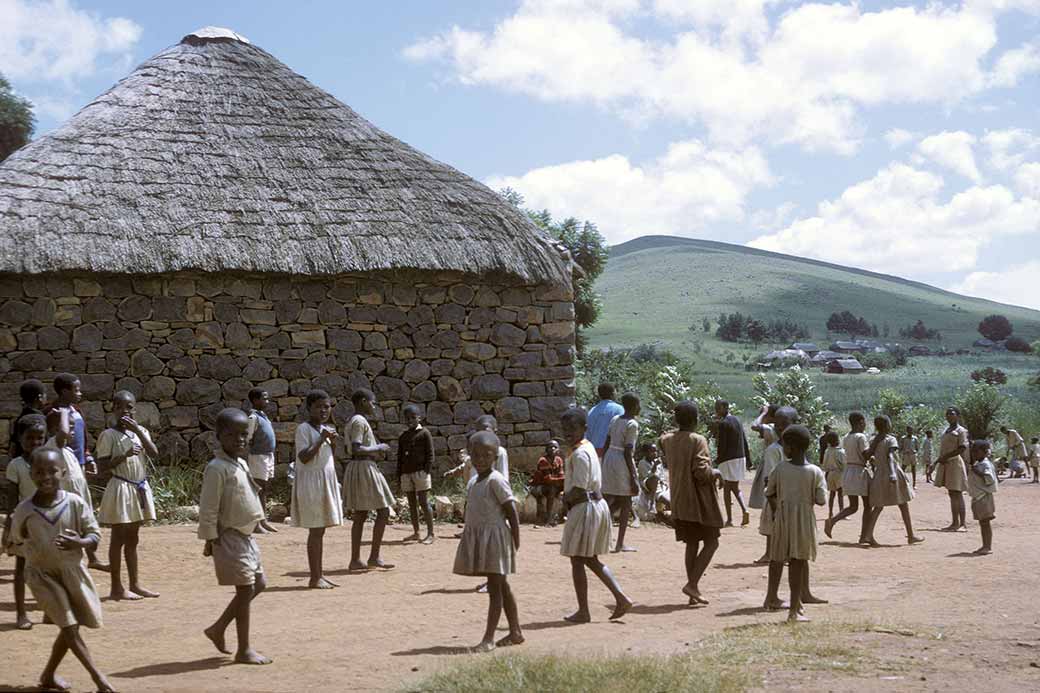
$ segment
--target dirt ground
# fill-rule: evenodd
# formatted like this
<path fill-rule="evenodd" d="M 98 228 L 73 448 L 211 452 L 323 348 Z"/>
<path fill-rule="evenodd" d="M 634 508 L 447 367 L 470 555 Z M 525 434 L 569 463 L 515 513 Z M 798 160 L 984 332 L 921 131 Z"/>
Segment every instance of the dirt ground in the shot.
<path fill-rule="evenodd" d="M 160 526 L 142 532 L 143 583 L 163 594 L 159 600 L 104 603 L 105 628 L 84 633 L 97 662 L 121 691 L 170 691 L 391 690 L 409 686 L 434 671 L 478 655 L 461 654 L 460 649 L 480 641 L 488 599 L 473 592 L 477 580 L 452 575 L 456 526 L 441 524 L 435 545 L 401 544 L 411 527 L 391 526 L 384 555 L 398 566 L 388 573 L 346 574 L 350 538 L 347 528 L 330 532 L 325 543 L 327 574 L 342 587 L 324 593 L 306 589 L 305 530 L 290 527 L 260 540 L 270 587 L 254 604 L 253 639 L 256 647 L 276 660 L 266 668 L 234 665 L 200 634 L 231 597 L 231 589 L 218 587 L 192 526 Z M 970 557 L 980 542 L 975 522 L 964 535 L 937 532 L 950 519 L 945 492 L 923 485 L 910 508 L 925 544 L 906 547 L 897 509 L 885 510 L 876 534 L 884 549 L 864 549 L 848 543 L 858 536 L 858 516 L 836 527 L 835 541 L 823 540 L 818 561 L 810 568 L 815 592 L 832 603 L 808 608 L 813 619 L 880 623 L 893 630 L 849 636 L 882 666 L 853 675 L 803 670 L 802 662 L 767 674 L 768 686 L 788 690 L 1040 690 L 1040 608 L 1037 597 L 1040 486 L 1013 480 L 1000 485 L 993 556 Z M 752 565 L 764 546 L 753 526 L 724 530 L 718 553 L 701 586 L 711 605 L 692 609 L 683 595 L 682 548 L 667 528 L 646 525 L 629 535 L 639 552 L 605 557 L 638 607 L 618 623 L 607 622 L 609 594 L 592 579 L 593 624 L 573 627 L 560 619 L 575 608 L 567 560 L 558 555 L 561 529 L 523 527 L 518 576 L 511 577 L 528 641 L 521 649 L 533 653 L 681 653 L 705 635 L 746 624 L 781 620 L 785 615 L 760 611 L 766 582 L 766 568 Z M 13 631 L 12 558 L 0 562 L 0 644 L 0 690 L 31 690 L 55 635 L 54 627 L 37 625 L 31 632 Z M 78 690 L 89 690 L 90 679 L 70 656 L 59 670 Z M 94 573 L 101 594 L 108 594 L 108 575 Z"/>

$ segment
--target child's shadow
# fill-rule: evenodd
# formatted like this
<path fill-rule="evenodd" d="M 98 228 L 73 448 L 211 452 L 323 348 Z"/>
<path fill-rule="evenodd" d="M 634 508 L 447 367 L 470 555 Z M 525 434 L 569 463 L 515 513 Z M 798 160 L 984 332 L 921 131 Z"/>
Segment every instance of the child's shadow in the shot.
<path fill-rule="evenodd" d="M 661 615 L 703 607 L 705 605 L 697 604 L 683 603 L 679 604 L 646 605 L 638 604 L 632 607 L 629 613 L 641 615 Z M 612 605 L 607 608 L 613 608 Z"/>
<path fill-rule="evenodd" d="M 820 546 L 832 546 L 844 548 L 870 548 L 866 545 L 847 541 L 829 540 L 831 541 L 824 541 L 820 542 Z"/>
<path fill-rule="evenodd" d="M 263 591 L 266 593 L 292 592 L 303 591 L 310 591 L 314 589 L 307 585 L 279 585 L 277 586 L 269 586 Z"/>
<path fill-rule="evenodd" d="M 153 676 L 160 676 L 180 674 L 197 671 L 202 671 L 215 669 L 230 665 L 234 662 L 231 658 L 215 656 L 196 660 L 177 662 L 170 662 L 143 666 L 111 674 L 112 676 L 122 678 L 143 678 Z"/>
<path fill-rule="evenodd" d="M 436 588 L 423 591 L 418 594 L 421 596 L 432 594 L 443 594 L 447 595 L 456 594 L 477 594 L 476 588 Z"/>
<path fill-rule="evenodd" d="M 715 569 L 730 570 L 752 568 L 760 567 L 762 568 L 767 567 L 767 564 L 760 565 L 752 562 L 752 563 L 715 564 L 713 567 Z"/>
<path fill-rule="evenodd" d="M 563 543 L 560 541 L 548 541 L 544 542 L 544 545 L 555 545 L 559 546 Z"/>
<path fill-rule="evenodd" d="M 457 646 L 433 646 L 424 648 L 417 648 L 402 651 L 392 652 L 390 656 L 402 656 L 433 655 L 437 656 L 446 655 L 462 655 L 471 653 L 471 649 L 467 647 Z"/>
<path fill-rule="evenodd" d="M 729 617 L 753 615 L 763 613 L 768 613 L 768 610 L 760 606 L 756 606 L 754 607 L 745 607 L 736 609 L 726 612 L 721 612 L 716 614 L 716 617 Z"/>
<path fill-rule="evenodd" d="M 987 556 L 984 554 L 977 554 L 973 552 L 959 552 L 957 553 L 949 554 L 945 557 L 952 558 L 982 558 Z"/>
<path fill-rule="evenodd" d="M 574 626 L 582 625 L 583 624 L 572 623 L 561 618 L 559 620 L 536 622 L 522 625 L 522 629 L 526 631 L 534 631 L 573 627 Z"/>

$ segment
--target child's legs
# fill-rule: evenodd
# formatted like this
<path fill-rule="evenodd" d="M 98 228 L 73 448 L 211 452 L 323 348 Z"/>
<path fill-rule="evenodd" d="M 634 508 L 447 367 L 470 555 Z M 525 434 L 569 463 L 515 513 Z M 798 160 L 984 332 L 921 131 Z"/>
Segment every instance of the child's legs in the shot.
<path fill-rule="evenodd" d="M 852 494 L 849 498 L 849 505 L 832 518 L 832 523 L 836 523 L 849 517 L 857 512 L 859 507 L 859 497 Z"/>
<path fill-rule="evenodd" d="M 838 497 L 839 511 L 844 510 L 844 497 L 843 490 L 839 488 L 836 492 Z"/>
<path fill-rule="evenodd" d="M 862 504 L 863 508 L 862 512 L 860 541 L 863 541 L 871 537 L 873 528 L 872 521 L 872 509 L 870 503 L 870 495 L 862 496 Z"/>
<path fill-rule="evenodd" d="M 632 498 L 627 496 L 621 496 L 618 503 L 620 510 L 618 539 L 616 547 L 619 550 L 625 546 L 625 537 L 632 508 Z"/>
<path fill-rule="evenodd" d="M 910 512 L 908 503 L 901 503 L 899 507 L 901 515 L 908 538 L 914 536 L 911 514 Z"/>
<path fill-rule="evenodd" d="M 76 657 L 88 672 L 99 688 L 110 689 L 102 674 L 98 670 L 93 661 L 85 643 L 79 633 L 79 625 L 73 625 L 61 629 L 61 635 L 65 640 L 67 648 L 72 651 Z"/>
<path fill-rule="evenodd" d="M 429 535 L 432 536 L 434 532 L 434 523 L 433 514 L 427 491 L 417 491 L 417 497 L 418 503 L 422 510 Z"/>
<path fill-rule="evenodd" d="M 325 532 L 325 528 L 310 528 L 307 543 L 307 549 L 310 578 L 312 583 L 322 578 L 323 568 L 323 540 Z"/>
<path fill-rule="evenodd" d="M 865 515 L 869 516 L 867 531 L 865 538 L 872 541 L 874 540 L 874 533 L 877 522 L 885 506 L 877 506 L 875 507 L 871 507 L 869 512 L 865 512 Z"/>
<path fill-rule="evenodd" d="M 138 557 L 139 531 L 142 523 L 138 522 L 124 525 L 124 551 L 129 585 L 132 590 L 139 585 Z"/>
<path fill-rule="evenodd" d="M 965 505 L 963 493 L 959 491 L 950 491 L 951 506 L 954 516 L 954 525 L 957 527 L 962 527 L 966 525 Z"/>
<path fill-rule="evenodd" d="M 111 575 L 111 591 L 114 593 L 123 591 L 123 585 L 121 576 L 122 560 L 126 538 L 126 530 L 127 524 L 115 524 L 112 528 L 108 553 Z"/>
<path fill-rule="evenodd" d="M 833 517 L 833 507 L 835 499 L 837 495 L 837 491 L 830 491 L 828 501 L 828 515 Z"/>
<path fill-rule="evenodd" d="M 503 605 L 511 634 L 521 634 L 521 629 L 518 614 L 518 607 L 514 595 L 508 582 L 507 576 L 502 575 Z"/>
<path fill-rule="evenodd" d="M 14 595 L 16 607 L 16 618 L 19 623 L 27 620 L 27 615 L 25 599 L 25 591 L 26 587 L 25 578 L 25 574 L 26 558 L 17 555 L 15 563 L 14 586 Z"/>
<path fill-rule="evenodd" d="M 352 517 L 351 538 L 351 564 L 356 563 L 360 561 L 360 555 L 364 526 L 368 513 L 367 511 L 355 511 Z"/>
<path fill-rule="evenodd" d="M 735 497 L 740 508 L 743 514 L 747 511 L 746 507 L 738 481 L 724 481 L 724 488 Z"/>
<path fill-rule="evenodd" d="M 236 654 L 241 655 L 250 651 L 250 608 L 252 599 L 267 585 L 263 583 L 258 585 L 242 585 L 236 586 L 236 594 L 234 600 L 234 617 L 236 624 L 237 648 Z M 257 576 L 258 582 L 263 580 L 262 574 Z"/>
<path fill-rule="evenodd" d="M 769 563 L 766 602 L 767 607 L 779 605 L 780 601 L 778 594 L 779 587 L 782 577 L 784 565 L 782 561 L 771 561 Z"/>
<path fill-rule="evenodd" d="M 601 563 L 597 556 L 585 559 L 586 564 L 608 589 L 619 603 L 628 601 L 615 577 L 607 566 Z"/>
<path fill-rule="evenodd" d="M 716 537 L 704 540 L 702 549 L 697 553 L 691 580 L 691 584 L 695 590 L 699 590 L 699 581 L 705 572 L 719 545 L 719 541 Z"/>
<path fill-rule="evenodd" d="M 267 503 L 268 491 L 270 482 L 267 480 L 253 478 L 257 485 L 258 495 L 263 511 L 265 519 L 267 515 Z"/>
<path fill-rule="evenodd" d="M 691 540 L 686 542 L 684 556 L 684 565 L 687 577 L 688 584 L 692 586 L 696 583 L 694 578 L 696 561 L 698 553 L 699 545 L 698 541 Z"/>
<path fill-rule="evenodd" d="M 63 631 L 59 630 L 58 634 L 53 644 L 50 656 L 46 664 L 40 679 L 42 685 L 54 684 L 56 672 L 59 665 L 68 651 L 69 647 L 65 637 Z"/>
<path fill-rule="evenodd" d="M 793 613 L 800 613 L 802 609 L 803 588 L 807 581 L 807 561 L 800 559 L 790 558 L 789 564 L 790 611 Z"/>
<path fill-rule="evenodd" d="M 418 505 L 417 492 L 413 491 L 406 491 L 406 493 L 411 521 L 412 526 L 415 534 L 418 534 L 419 530 Z"/>
<path fill-rule="evenodd" d="M 991 520 L 980 520 L 979 522 L 982 540 L 983 549 L 992 549 L 992 529 Z"/>
<path fill-rule="evenodd" d="M 266 579 L 263 573 L 260 573 L 255 576 L 255 580 L 252 585 L 236 586 L 236 594 L 211 628 L 212 628 L 222 635 L 231 621 L 236 619 L 239 599 L 240 596 L 243 592 L 243 588 L 247 588 L 250 590 L 248 598 L 250 600 L 259 595 L 266 587 Z"/>
<path fill-rule="evenodd" d="M 723 481 L 723 489 L 724 505 L 726 516 L 726 522 L 731 525 L 732 521 L 732 507 L 731 488 L 728 482 Z"/>
<path fill-rule="evenodd" d="M 488 588 L 489 604 L 486 628 L 482 643 L 492 643 L 494 640 L 494 634 L 501 616 L 504 598 L 503 591 L 504 576 L 497 574 L 486 574 Z"/>
<path fill-rule="evenodd" d="M 376 513 L 376 517 L 372 535 L 372 540 L 369 561 L 379 561 L 381 545 L 384 533 L 389 517 L 389 508 L 381 508 Z"/>
<path fill-rule="evenodd" d="M 589 612 L 588 603 L 588 585 L 587 576 L 585 570 L 585 559 L 581 557 L 571 557 L 572 580 L 578 605 L 578 614 L 588 616 Z"/>

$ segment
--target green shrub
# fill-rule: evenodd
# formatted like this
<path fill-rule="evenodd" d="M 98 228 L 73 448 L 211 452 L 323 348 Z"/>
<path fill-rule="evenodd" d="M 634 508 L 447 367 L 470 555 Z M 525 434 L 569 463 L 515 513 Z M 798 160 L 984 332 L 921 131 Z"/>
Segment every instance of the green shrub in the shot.
<path fill-rule="evenodd" d="M 801 423 L 805 425 L 815 434 L 822 432 L 823 426 L 831 422 L 834 417 L 828 407 L 828 403 L 816 394 L 815 385 L 809 375 L 797 365 L 780 374 L 772 384 L 765 375 L 760 373 L 753 376 L 753 386 L 756 393 L 753 399 L 758 406 L 769 404 L 792 406 L 799 411 Z"/>
<path fill-rule="evenodd" d="M 990 438 L 995 435 L 998 419 L 1009 398 L 995 386 L 978 382 L 962 392 L 956 400 L 956 404 L 960 410 L 962 423 L 968 430 L 973 439 Z"/>

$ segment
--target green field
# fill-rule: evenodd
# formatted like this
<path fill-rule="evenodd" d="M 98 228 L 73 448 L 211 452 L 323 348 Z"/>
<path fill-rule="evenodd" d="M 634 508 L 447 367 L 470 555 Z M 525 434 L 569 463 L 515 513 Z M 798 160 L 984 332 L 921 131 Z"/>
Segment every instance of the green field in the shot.
<path fill-rule="evenodd" d="M 607 268 L 595 286 L 603 301 L 602 317 L 587 334 L 591 348 L 630 347 L 652 342 L 695 362 L 698 374 L 719 384 L 730 398 L 743 399 L 751 395 L 751 376 L 744 368 L 744 362 L 782 344 L 745 345 L 723 342 L 701 328 L 703 318 L 710 319 L 713 331 L 718 314 L 738 311 L 762 320 L 789 319 L 809 326 L 812 341 L 823 347 L 846 336 L 826 333 L 826 320 L 832 312 L 848 310 L 881 328 L 889 325 L 891 336 L 886 340 L 912 344 L 898 337 L 898 330 L 919 320 L 942 333 L 942 342 L 925 342 L 929 347 L 967 348 L 980 336 L 976 330 L 981 318 L 997 312 L 1010 318 L 1016 334 L 1031 342 L 1040 338 L 1040 312 L 960 295 L 904 279 L 723 243 L 652 235 L 613 247 Z M 961 356 L 914 358 L 909 366 L 878 375 L 817 375 L 821 393 L 838 413 L 872 405 L 878 388 L 895 387 L 911 393 L 918 402 L 940 406 L 967 384 L 972 370 L 988 366 L 1000 368 L 1010 376 L 1007 391 L 1020 400 L 1034 397 L 1025 382 L 1040 369 L 1038 355 L 981 353 Z"/>

